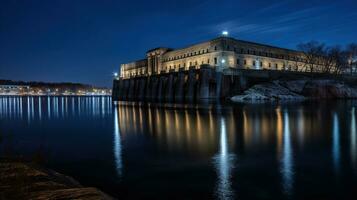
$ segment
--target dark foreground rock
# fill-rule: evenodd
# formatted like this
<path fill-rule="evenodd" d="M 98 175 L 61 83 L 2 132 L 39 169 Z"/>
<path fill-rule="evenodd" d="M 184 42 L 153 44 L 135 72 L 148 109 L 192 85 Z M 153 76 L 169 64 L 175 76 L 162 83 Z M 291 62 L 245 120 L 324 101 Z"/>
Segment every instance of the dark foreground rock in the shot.
<path fill-rule="evenodd" d="M 297 101 L 308 99 L 350 99 L 357 98 L 357 87 L 347 84 L 341 81 L 333 80 L 294 80 L 290 81 L 278 80 L 273 82 L 258 84 L 253 86 L 247 90 L 243 92 L 243 94 L 234 96 L 230 99 L 234 102 L 263 101 Z"/>
<path fill-rule="evenodd" d="M 95 200 L 100 199 L 107 200 L 114 199 L 95 188 L 91 187 L 84 187 L 70 177 L 63 175 L 51 170 L 44 169 L 34 165 L 18 162 L 0 161 L 0 199 L 8 200 L 17 199 L 35 199 L 39 200 L 52 199 L 84 199 Z"/>

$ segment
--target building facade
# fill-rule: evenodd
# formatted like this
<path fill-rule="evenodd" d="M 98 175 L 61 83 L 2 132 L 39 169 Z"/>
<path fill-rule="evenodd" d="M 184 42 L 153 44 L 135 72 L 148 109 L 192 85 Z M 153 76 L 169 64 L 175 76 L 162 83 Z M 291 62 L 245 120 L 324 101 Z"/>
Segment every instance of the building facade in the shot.
<path fill-rule="evenodd" d="M 306 66 L 306 61 L 302 52 L 261 44 L 239 40 L 229 37 L 219 37 L 209 41 L 193 45 L 179 49 L 175 49 L 160 47 L 148 51 L 145 59 L 140 60 L 129 63 L 122 64 L 120 70 L 120 78 L 125 79 L 137 77 L 147 76 L 175 71 L 185 71 L 191 68 L 200 69 L 201 65 L 209 66 L 213 68 L 218 72 L 224 72 L 225 69 L 236 68 L 244 69 L 267 70 L 279 70 L 302 71 Z"/>

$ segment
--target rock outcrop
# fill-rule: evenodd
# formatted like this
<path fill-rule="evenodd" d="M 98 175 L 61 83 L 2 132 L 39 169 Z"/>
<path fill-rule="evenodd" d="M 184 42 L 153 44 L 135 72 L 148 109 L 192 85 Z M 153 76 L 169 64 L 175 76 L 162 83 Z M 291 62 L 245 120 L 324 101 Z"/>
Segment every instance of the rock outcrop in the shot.
<path fill-rule="evenodd" d="M 234 96 L 230 99 L 235 102 L 260 101 L 279 101 L 294 100 L 317 99 L 344 99 L 357 98 L 357 88 L 347 84 L 341 81 L 333 80 L 310 80 L 305 79 L 301 80 L 290 80 L 292 81 L 277 80 L 272 82 L 259 84 L 253 86 L 239 95 Z"/>
<path fill-rule="evenodd" d="M 304 96 L 299 95 L 288 89 L 274 82 L 275 83 L 268 83 L 255 85 L 247 90 L 241 95 L 238 95 L 231 98 L 232 101 L 236 102 L 257 101 L 268 101 L 289 100 L 303 100 Z"/>
<path fill-rule="evenodd" d="M 332 80 L 317 80 L 315 81 L 310 81 L 306 83 L 302 92 L 303 95 L 306 96 L 313 98 L 340 98 L 338 99 L 345 98 L 357 98 L 357 88 L 353 87 L 350 86 L 342 82 L 340 82 Z"/>
<path fill-rule="evenodd" d="M 94 200 L 101 199 L 105 200 L 114 199 L 95 188 L 91 187 L 84 187 L 70 177 L 60 174 L 51 170 L 43 169 L 33 165 L 19 162 L 12 162 L 2 161 L 0 164 L 0 199 L 35 199 L 39 200 L 52 199 L 85 199 Z"/>

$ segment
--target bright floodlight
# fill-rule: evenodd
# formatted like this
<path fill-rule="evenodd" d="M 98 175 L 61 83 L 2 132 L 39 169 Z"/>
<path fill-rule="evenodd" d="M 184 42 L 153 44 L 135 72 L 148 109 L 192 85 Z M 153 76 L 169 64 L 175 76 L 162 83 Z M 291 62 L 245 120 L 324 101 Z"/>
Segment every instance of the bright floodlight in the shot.
<path fill-rule="evenodd" d="M 223 31 L 222 34 L 224 36 L 228 36 L 229 32 L 228 34 L 228 31 Z"/>
<path fill-rule="evenodd" d="M 114 76 L 117 77 L 118 75 L 118 73 L 114 73 Z"/>
<path fill-rule="evenodd" d="M 223 65 L 225 63 L 225 59 L 222 59 L 221 62 Z"/>

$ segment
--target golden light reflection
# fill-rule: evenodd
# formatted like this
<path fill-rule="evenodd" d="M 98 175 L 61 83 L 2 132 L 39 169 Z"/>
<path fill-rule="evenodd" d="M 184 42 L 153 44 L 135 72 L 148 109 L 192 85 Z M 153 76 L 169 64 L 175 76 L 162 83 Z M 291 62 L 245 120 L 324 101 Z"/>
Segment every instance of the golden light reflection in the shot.
<path fill-rule="evenodd" d="M 136 107 L 125 105 L 120 105 L 119 113 L 118 117 L 121 125 L 120 129 L 122 137 L 130 133 L 135 134 L 148 134 L 156 138 L 156 141 L 171 150 L 178 149 L 182 149 L 199 153 L 206 154 L 213 153 L 218 142 L 218 141 L 214 139 L 218 133 L 219 125 L 216 121 L 213 121 L 212 113 L 205 111 L 200 111 L 194 108 L 185 109 L 181 111 L 179 107 L 171 107 L 170 109 L 160 108 L 153 106 L 148 108 L 140 106 Z M 230 135 L 234 135 L 234 126 L 227 131 Z M 149 127 L 147 128 L 141 128 L 137 129 L 138 124 L 133 123 L 139 123 L 142 119 L 142 127 Z M 130 110 L 137 109 L 135 112 Z"/>
<path fill-rule="evenodd" d="M 251 134 L 252 132 L 249 125 L 247 115 L 245 110 L 243 110 L 243 128 L 244 132 L 243 130 L 244 138 L 244 144 L 246 145 L 250 144 L 251 138 Z"/>
<path fill-rule="evenodd" d="M 276 122 L 277 139 L 277 152 L 279 156 L 281 153 L 282 146 L 283 130 L 283 123 L 281 111 L 279 106 L 276 110 L 277 121 Z"/>

